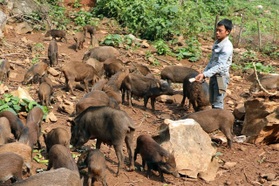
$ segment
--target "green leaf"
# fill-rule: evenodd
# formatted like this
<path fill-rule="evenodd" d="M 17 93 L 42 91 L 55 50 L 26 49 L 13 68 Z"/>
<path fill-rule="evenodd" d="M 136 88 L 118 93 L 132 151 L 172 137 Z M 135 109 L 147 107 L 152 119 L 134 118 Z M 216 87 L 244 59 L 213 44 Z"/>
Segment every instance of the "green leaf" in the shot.
<path fill-rule="evenodd" d="M 8 104 L 4 104 L 0 106 L 0 111 L 2 111 L 10 107 L 9 106 Z"/>
<path fill-rule="evenodd" d="M 22 109 L 21 108 L 19 105 L 14 105 L 12 106 L 15 111 L 18 112 Z"/>

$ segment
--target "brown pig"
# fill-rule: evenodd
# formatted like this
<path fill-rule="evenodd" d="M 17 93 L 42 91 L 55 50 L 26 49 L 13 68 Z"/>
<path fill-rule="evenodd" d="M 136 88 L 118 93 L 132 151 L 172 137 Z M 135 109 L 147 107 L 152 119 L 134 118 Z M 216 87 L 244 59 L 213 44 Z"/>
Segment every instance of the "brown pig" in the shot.
<path fill-rule="evenodd" d="M 90 150 L 83 154 L 79 157 L 78 164 L 84 164 L 86 168 L 87 166 L 88 168 L 88 179 L 87 184 L 89 186 L 94 185 L 94 182 L 97 181 L 101 181 L 103 186 L 107 186 L 106 177 L 106 172 L 105 174 L 106 168 L 105 157 L 103 153 L 98 149 L 92 149 L 94 150 Z"/>
<path fill-rule="evenodd" d="M 61 42 L 63 38 L 67 44 L 66 32 L 62 30 L 59 30 L 53 29 L 48 31 L 47 32 L 45 35 L 45 37 L 47 37 L 51 36 L 53 39 L 60 38 L 60 40 Z"/>
<path fill-rule="evenodd" d="M 70 136 L 66 129 L 59 127 L 52 129 L 51 131 L 46 134 L 43 134 L 44 140 L 46 145 L 46 149 L 48 153 L 49 151 L 53 145 L 58 144 L 65 146 L 67 148 L 69 148 L 70 140 Z"/>
<path fill-rule="evenodd" d="M 11 131 L 13 134 L 15 138 L 15 139 L 19 139 L 19 138 L 24 127 L 23 123 L 22 122 L 13 112 L 7 110 L 5 111 L 0 112 L 0 117 L 6 117 L 9 121 L 10 126 L 11 130 Z"/>
<path fill-rule="evenodd" d="M 83 27 L 83 31 L 84 30 L 86 34 L 87 31 L 90 35 L 90 43 L 92 46 L 93 35 L 94 35 L 96 31 L 95 27 L 90 25 L 87 25 Z"/>
<path fill-rule="evenodd" d="M 32 83 L 36 82 L 35 81 L 35 78 L 41 77 L 46 73 L 48 66 L 48 64 L 44 62 L 40 62 L 35 64 L 25 73 L 24 79 L 22 83 L 23 84 L 25 85 L 31 82 Z"/>
<path fill-rule="evenodd" d="M 76 105 L 76 115 L 80 114 L 83 111 L 87 108 L 91 106 L 109 106 L 113 108 L 120 109 L 119 106 L 119 105 L 116 101 L 112 100 L 115 99 L 111 97 L 111 98 L 103 91 L 97 90 L 93 90 L 85 95 L 84 97 L 80 99 Z"/>
<path fill-rule="evenodd" d="M 109 78 L 113 75 L 117 73 L 119 71 L 123 71 L 125 67 L 124 66 L 123 62 L 121 60 L 114 57 L 113 58 L 109 58 L 106 60 L 105 60 L 103 68 L 104 68 L 105 74 L 107 78 Z"/>
<path fill-rule="evenodd" d="M 89 87 L 88 89 L 89 83 L 90 82 L 92 82 L 93 85 L 99 78 L 97 74 L 97 71 L 91 66 L 87 64 L 79 62 L 71 62 L 67 64 L 66 64 L 62 67 L 62 71 L 65 77 L 66 83 L 66 84 L 70 90 L 70 92 L 74 95 L 75 95 L 73 91 L 73 86 L 75 82 L 76 81 L 80 82 L 80 81 L 84 82 L 86 92 L 89 92 Z"/>
<path fill-rule="evenodd" d="M 56 169 L 61 168 L 63 167 L 78 173 L 79 175 L 79 171 L 76 163 L 71 154 L 70 149 L 65 147 L 64 145 L 56 144 L 52 146 L 48 153 L 49 161 L 47 169 L 48 170 L 52 169 L 50 168 Z"/>
<path fill-rule="evenodd" d="M 86 61 L 90 58 L 94 58 L 101 62 L 103 62 L 107 59 L 112 57 L 116 57 L 120 55 L 120 52 L 115 48 L 111 46 L 98 46 L 100 47 L 96 47 L 92 49 L 91 49 L 85 53 L 82 60 L 85 61 Z"/>
<path fill-rule="evenodd" d="M 41 82 L 39 86 L 38 92 L 38 96 L 42 105 L 46 106 L 50 106 L 50 100 L 52 93 L 52 82 L 48 77 L 44 76 L 41 80 Z"/>
<path fill-rule="evenodd" d="M 75 48 L 76 53 L 77 51 L 82 49 L 83 47 L 83 45 L 85 41 L 85 36 L 86 32 L 84 31 L 80 32 L 78 32 L 74 35 L 74 39 L 76 43 Z"/>
<path fill-rule="evenodd" d="M 25 126 L 19 139 L 19 142 L 29 145 L 33 150 L 34 143 L 38 145 L 38 149 L 41 149 L 41 145 L 39 139 L 41 132 L 41 123 L 44 115 L 42 109 L 39 107 L 35 107 L 28 113 L 27 117 L 26 126 Z"/>
<path fill-rule="evenodd" d="M 234 116 L 231 111 L 220 109 L 210 109 L 208 110 L 204 110 L 189 114 L 181 118 L 182 119 L 190 118 L 193 119 L 200 124 L 200 125 L 205 132 L 209 133 L 219 129 L 226 137 L 227 139 L 227 144 L 230 149 L 232 145 L 233 132 Z"/>
<path fill-rule="evenodd" d="M 4 145 L 3 144 L 15 141 L 14 136 L 11 132 L 11 129 L 9 121 L 6 117 L 0 117 L 0 145 Z"/>
<path fill-rule="evenodd" d="M 31 169 L 32 151 L 31 147 L 25 144 L 18 142 L 14 142 L 12 143 L 8 143 L 0 146 L 0 153 L 12 152 L 22 157 L 24 162 L 24 166 L 26 167 L 28 173 L 30 173 Z"/>
<path fill-rule="evenodd" d="M 55 39 L 52 39 L 49 44 L 48 49 L 48 54 L 49 62 L 51 67 L 57 66 L 58 62 L 58 47 L 57 43 Z"/>
<path fill-rule="evenodd" d="M 1 182 L 5 182 L 12 178 L 16 181 L 18 181 L 22 180 L 22 175 L 23 159 L 22 157 L 12 152 L 6 152 L 4 153 L 0 153 L 0 180 Z"/>
<path fill-rule="evenodd" d="M 3 61 L 2 59 L 2 63 L 1 60 L 0 59 L 1 64 L 0 65 L 0 81 L 3 82 L 7 82 L 9 79 L 10 69 L 10 65 L 9 61 L 4 59 Z"/>
<path fill-rule="evenodd" d="M 41 172 L 43 173 L 36 174 L 27 178 L 27 179 L 14 183 L 13 186 L 39 186 L 37 185 L 44 186 L 82 186 L 82 184 L 79 175 L 75 172 L 65 168 L 61 168 L 57 169 L 48 171 Z"/>
<path fill-rule="evenodd" d="M 136 161 L 137 156 L 138 152 L 141 155 L 142 159 L 142 167 L 145 168 L 146 164 L 148 169 L 147 171 L 147 177 L 149 177 L 151 173 L 151 169 L 156 170 L 159 172 L 161 179 L 162 182 L 166 182 L 164 178 L 163 173 L 168 173 L 174 175 L 175 177 L 179 177 L 179 174 L 176 168 L 176 164 L 174 156 L 159 145 L 151 136 L 147 135 L 140 135 L 137 139 L 137 147 L 136 145 L 134 160 Z"/>

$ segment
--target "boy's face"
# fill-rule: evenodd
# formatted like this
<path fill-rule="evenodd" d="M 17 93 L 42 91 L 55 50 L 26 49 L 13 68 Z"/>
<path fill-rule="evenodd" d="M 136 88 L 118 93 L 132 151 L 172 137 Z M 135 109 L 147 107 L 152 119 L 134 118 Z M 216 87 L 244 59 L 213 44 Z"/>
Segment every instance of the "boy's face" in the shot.
<path fill-rule="evenodd" d="M 224 38 L 228 36 L 230 32 L 227 30 L 226 29 L 224 25 L 220 25 L 222 26 L 217 26 L 216 31 L 216 39 L 217 37 L 218 41 L 222 41 Z"/>

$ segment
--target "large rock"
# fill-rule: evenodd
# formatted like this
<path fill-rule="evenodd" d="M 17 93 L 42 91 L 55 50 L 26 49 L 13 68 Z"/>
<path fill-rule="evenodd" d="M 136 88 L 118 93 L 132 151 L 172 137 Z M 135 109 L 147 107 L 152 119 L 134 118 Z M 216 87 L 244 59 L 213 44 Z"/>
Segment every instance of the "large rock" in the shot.
<path fill-rule="evenodd" d="M 200 173 L 206 177 L 202 178 L 207 180 L 205 181 L 211 181 L 215 178 L 218 167 L 218 164 L 212 162 L 212 158 L 215 154 L 216 150 L 211 143 L 211 139 L 208 134 L 204 131 L 196 121 L 192 119 L 187 119 L 174 121 L 167 118 L 163 123 L 168 124 L 169 134 L 169 141 L 166 141 L 161 144 L 164 148 L 171 152 L 174 152 L 177 168 L 180 174 L 186 175 L 192 178 L 197 178 Z M 212 164 L 215 168 L 211 168 Z M 208 174 L 211 173 L 211 176 Z"/>
<path fill-rule="evenodd" d="M 38 4 L 33 0 L 9 0 L 9 4 L 8 8 L 10 9 L 12 14 L 14 15 L 23 14 L 28 14 L 26 15 L 33 13 L 31 12 L 36 12 L 40 11 L 40 8 Z"/>
<path fill-rule="evenodd" d="M 249 138 L 248 142 L 255 143 L 263 143 L 261 142 L 268 144 L 278 143 L 279 137 L 279 110 L 279 104 L 276 102 L 267 102 L 263 100 L 257 99 L 253 99 L 251 100 L 247 100 L 244 104 L 246 112 L 241 133 L 247 136 L 249 136 Z"/>
<path fill-rule="evenodd" d="M 12 185 L 21 186 L 29 186 L 33 185 L 48 186 L 82 186 L 82 184 L 78 174 L 68 169 L 64 168 L 60 168 L 58 169 L 52 170 L 36 174 L 22 181 L 18 182 Z"/>
<path fill-rule="evenodd" d="M 33 28 L 26 22 L 21 22 L 23 23 L 19 23 L 15 28 L 15 32 L 18 34 L 25 34 L 31 32 L 32 32 Z"/>

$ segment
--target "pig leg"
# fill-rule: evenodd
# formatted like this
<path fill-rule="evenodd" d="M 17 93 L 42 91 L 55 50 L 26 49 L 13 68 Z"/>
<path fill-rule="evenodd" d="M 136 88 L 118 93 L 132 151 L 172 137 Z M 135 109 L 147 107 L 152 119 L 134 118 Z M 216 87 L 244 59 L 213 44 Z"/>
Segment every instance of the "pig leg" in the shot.
<path fill-rule="evenodd" d="M 153 97 L 152 96 L 151 101 L 152 110 L 155 111 L 155 98 Z"/>
<path fill-rule="evenodd" d="M 38 138 L 37 143 L 38 149 L 41 149 L 41 145 L 39 140 Z"/>
<path fill-rule="evenodd" d="M 132 94 L 130 90 L 128 90 L 127 93 L 127 100 L 129 104 L 129 107 L 132 107 L 132 101 L 131 96 Z"/>
<path fill-rule="evenodd" d="M 183 94 L 183 98 L 181 102 L 180 106 L 183 107 L 185 103 L 186 95 Z"/>
<path fill-rule="evenodd" d="M 89 92 L 89 88 L 88 87 L 90 79 L 86 79 L 84 80 L 85 88 L 86 92 L 88 93 Z"/>
<path fill-rule="evenodd" d="M 100 149 L 102 141 L 101 143 L 101 141 L 97 139 L 96 142 L 96 149 Z"/>
<path fill-rule="evenodd" d="M 161 170 L 162 169 L 158 167 L 158 171 L 161 179 L 161 182 L 166 182 L 163 175 L 163 171 Z"/>
<path fill-rule="evenodd" d="M 144 107 L 147 108 L 147 103 L 149 98 L 146 96 L 144 96 Z"/>
<path fill-rule="evenodd" d="M 135 169 L 134 164 L 134 160 L 133 162 L 134 158 L 134 153 L 132 149 L 134 148 L 132 146 L 133 142 L 133 138 L 132 140 L 133 136 L 133 133 L 129 133 L 129 135 L 128 133 L 125 139 L 125 141 L 127 148 L 129 157 L 130 165 L 130 170 L 132 171 Z"/>
<path fill-rule="evenodd" d="M 88 179 L 87 183 L 89 183 L 86 185 L 90 186 L 95 183 L 93 182 L 92 184 L 92 176 L 90 175 L 88 175 Z"/>
<path fill-rule="evenodd" d="M 122 89 L 122 104 L 124 104 L 125 100 L 125 89 Z"/>
<path fill-rule="evenodd" d="M 118 159 L 118 169 L 116 175 L 117 176 L 119 175 L 120 169 L 121 168 L 123 167 L 123 156 L 122 145 L 113 145 L 116 153 L 116 155 Z"/>
<path fill-rule="evenodd" d="M 226 136 L 227 140 L 227 144 L 230 149 L 232 146 L 232 135 L 230 127 L 229 129 L 226 129 L 226 127 L 221 127 L 220 129 L 222 133 Z"/>
<path fill-rule="evenodd" d="M 76 95 L 73 91 L 73 86 L 74 82 L 73 84 L 74 80 L 68 80 L 68 86 L 70 90 L 71 94 L 75 96 Z"/>
<path fill-rule="evenodd" d="M 103 186 L 107 186 L 106 178 L 105 176 L 102 180 L 102 184 Z"/>

